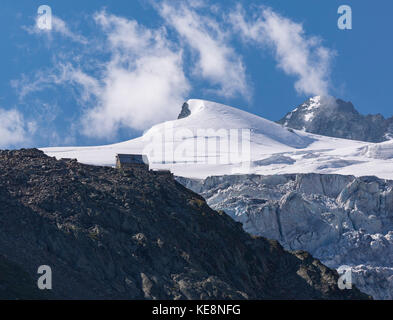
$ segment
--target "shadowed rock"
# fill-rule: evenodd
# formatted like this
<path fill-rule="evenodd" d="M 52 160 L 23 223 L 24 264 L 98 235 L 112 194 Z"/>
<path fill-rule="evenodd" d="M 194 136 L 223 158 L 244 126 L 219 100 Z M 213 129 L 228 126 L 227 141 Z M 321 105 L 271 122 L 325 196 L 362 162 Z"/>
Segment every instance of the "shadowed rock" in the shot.
<path fill-rule="evenodd" d="M 321 135 L 356 140 L 371 142 L 380 142 L 389 140 L 393 138 L 393 117 L 385 119 L 381 114 L 371 115 L 362 115 L 356 110 L 351 102 L 346 102 L 340 99 L 321 97 L 315 97 L 308 100 L 290 112 L 277 122 L 287 127 Z"/>
<path fill-rule="evenodd" d="M 188 117 L 191 113 L 191 111 L 190 111 L 188 103 L 185 102 L 182 106 L 182 108 L 180 114 L 178 115 L 178 119 L 180 119 Z"/>
<path fill-rule="evenodd" d="M 37 278 L 37 267 L 44 264 L 51 266 L 53 274 L 53 297 L 60 299 L 297 299 L 362 299 L 368 297 L 356 289 L 340 291 L 337 286 L 338 274 L 323 265 L 304 251 L 286 252 L 278 242 L 252 236 L 243 231 L 242 226 L 224 213 L 212 210 L 200 196 L 184 187 L 168 175 L 157 175 L 152 172 L 135 168 L 121 171 L 112 168 L 83 165 L 69 160 L 58 161 L 37 150 L 0 151 L 0 255 L 6 257 L 7 261 L 22 268 L 24 273 L 33 279 Z M 0 283 L 0 294 L 9 298 L 24 297 L 28 292 L 23 288 L 9 296 Z"/>

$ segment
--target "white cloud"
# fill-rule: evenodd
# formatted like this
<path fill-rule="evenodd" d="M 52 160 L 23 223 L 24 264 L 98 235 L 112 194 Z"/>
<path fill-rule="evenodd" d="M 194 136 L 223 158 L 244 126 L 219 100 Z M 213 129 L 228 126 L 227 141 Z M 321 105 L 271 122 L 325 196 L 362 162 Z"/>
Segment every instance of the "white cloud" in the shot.
<path fill-rule="evenodd" d="M 100 12 L 94 18 L 106 35 L 111 58 L 105 66 L 100 79 L 95 79 L 78 70 L 73 72 L 73 79 L 81 84 L 85 89 L 86 94 L 92 94 L 96 96 L 98 103 L 95 107 L 87 110 L 82 119 L 84 135 L 104 138 L 113 136 L 121 126 L 140 130 L 147 129 L 152 125 L 176 117 L 182 103 L 186 98 L 189 91 L 189 84 L 184 74 L 183 69 L 182 51 L 176 48 L 167 40 L 165 30 L 163 29 L 154 30 L 146 28 L 135 21 Z"/>
<path fill-rule="evenodd" d="M 53 31 L 60 33 L 60 34 L 73 40 L 74 41 L 79 42 L 84 44 L 88 41 L 82 36 L 75 33 L 71 31 L 63 20 L 56 16 L 52 16 L 52 25 Z"/>
<path fill-rule="evenodd" d="M 14 146 L 18 144 L 25 143 L 29 141 L 29 137 L 35 132 L 36 128 L 36 124 L 33 122 L 25 122 L 23 115 L 15 109 L 11 110 L 0 109 L 0 147 L 5 148 L 3 147 Z"/>
<path fill-rule="evenodd" d="M 295 84 L 295 88 L 299 93 L 303 93 L 307 95 L 328 95 L 329 87 L 330 62 L 335 53 L 321 45 L 321 40 L 315 37 L 307 37 L 302 25 L 280 15 L 274 12 L 269 8 L 262 8 L 259 15 L 247 20 L 243 9 L 239 5 L 236 11 L 231 13 L 229 17 L 236 30 L 240 32 L 244 39 L 265 46 L 267 46 L 274 50 L 274 54 L 279 68 L 283 70 L 286 74 L 296 76 L 298 79 Z"/>
<path fill-rule="evenodd" d="M 249 99 L 250 92 L 246 79 L 246 72 L 241 58 L 229 44 L 229 35 L 223 29 L 217 19 L 212 19 L 205 15 L 201 15 L 197 13 L 196 8 L 203 7 L 203 2 L 199 1 L 194 1 L 188 6 L 184 3 L 180 5 L 167 2 L 163 2 L 158 8 L 160 14 L 170 26 L 174 28 L 185 42 L 189 46 L 197 53 L 197 58 L 196 65 L 193 71 L 194 75 L 199 76 L 208 80 L 214 85 L 218 87 L 218 93 L 226 97 L 232 97 L 239 94 Z"/>
<path fill-rule="evenodd" d="M 32 79 L 22 75 L 21 79 L 12 81 L 11 85 L 17 90 L 21 99 L 31 93 L 60 85 L 71 84 L 78 92 L 76 98 L 78 103 L 83 106 L 81 118 L 79 122 L 81 133 L 89 137 L 106 138 L 113 138 L 120 128 L 130 128 L 143 131 L 160 122 L 176 118 L 182 104 L 188 97 L 190 86 L 183 70 L 183 50 L 168 40 L 165 28 L 155 29 L 150 29 L 141 25 L 136 21 L 116 16 L 103 11 L 95 14 L 94 19 L 100 29 L 100 38 L 91 49 L 93 55 L 98 51 L 102 54 L 109 55 L 109 59 L 105 61 L 84 56 L 79 60 L 72 61 L 68 55 L 63 59 L 56 57 L 55 62 L 55 67 L 36 72 Z M 57 30 L 67 33 L 62 24 L 58 24 Z M 102 46 L 102 35 L 104 35 L 105 46 Z"/>

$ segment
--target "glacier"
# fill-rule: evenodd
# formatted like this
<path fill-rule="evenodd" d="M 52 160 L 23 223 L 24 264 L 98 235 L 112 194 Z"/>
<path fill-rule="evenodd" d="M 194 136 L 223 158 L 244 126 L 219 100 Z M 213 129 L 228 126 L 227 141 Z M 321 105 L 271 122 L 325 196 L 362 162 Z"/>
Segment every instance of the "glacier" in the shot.
<path fill-rule="evenodd" d="M 352 271 L 352 280 L 359 289 L 377 299 L 393 299 L 393 181 L 380 179 L 373 177 L 360 177 L 324 174 L 287 174 L 270 176 L 250 175 L 214 176 L 202 179 L 177 178 L 179 182 L 203 196 L 211 207 L 216 210 L 223 210 L 235 220 L 242 223 L 244 230 L 252 234 L 278 240 L 287 250 L 306 250 L 329 267 L 338 269 L 342 266 L 349 266 Z"/>

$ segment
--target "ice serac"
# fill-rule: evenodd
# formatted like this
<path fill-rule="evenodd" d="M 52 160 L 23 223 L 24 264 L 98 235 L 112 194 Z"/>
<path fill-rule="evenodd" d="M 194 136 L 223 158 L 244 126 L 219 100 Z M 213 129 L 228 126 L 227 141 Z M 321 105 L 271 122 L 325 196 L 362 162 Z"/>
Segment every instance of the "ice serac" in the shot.
<path fill-rule="evenodd" d="M 288 250 L 307 250 L 329 267 L 336 268 L 345 265 L 351 266 L 355 284 L 363 291 L 378 299 L 393 299 L 393 181 L 364 176 L 359 178 L 353 176 L 310 174 L 289 174 L 268 176 L 252 175 L 215 176 L 202 180 L 178 178 L 183 184 L 202 195 L 210 206 L 217 210 L 223 210 L 233 218 L 243 224 L 243 229 L 250 233 L 277 240 Z"/>
<path fill-rule="evenodd" d="M 381 142 L 389 140 L 393 138 L 393 117 L 386 119 L 380 114 L 372 115 L 361 115 L 355 108 L 352 103 L 331 97 L 325 97 L 317 96 L 309 99 L 289 113 L 277 122 L 284 125 L 284 126 L 326 136 L 371 142 Z"/>

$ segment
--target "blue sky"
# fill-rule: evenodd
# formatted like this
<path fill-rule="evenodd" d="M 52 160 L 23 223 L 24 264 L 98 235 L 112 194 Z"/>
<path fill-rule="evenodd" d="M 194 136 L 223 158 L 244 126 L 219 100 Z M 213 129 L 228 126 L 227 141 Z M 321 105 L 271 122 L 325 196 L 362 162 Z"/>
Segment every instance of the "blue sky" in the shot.
<path fill-rule="evenodd" d="M 3 0 L 0 15 L 0 31 L 2 43 L 0 54 L 0 147 L 7 148 L 102 144 L 126 140 L 139 135 L 153 124 L 174 118 L 180 110 L 182 101 L 191 98 L 207 99 L 238 107 L 274 121 L 314 94 L 327 94 L 351 101 L 361 113 L 380 113 L 387 117 L 393 115 L 393 39 L 390 34 L 393 29 L 393 3 L 389 1 L 331 1 L 300 0 L 242 1 L 241 5 L 235 1 L 185 1 L 106 1 L 65 1 Z M 37 8 L 44 4 L 51 6 L 53 17 L 52 31 L 43 31 L 36 27 Z M 337 28 L 338 7 L 344 4 L 352 6 L 353 30 L 341 30 Z"/>

